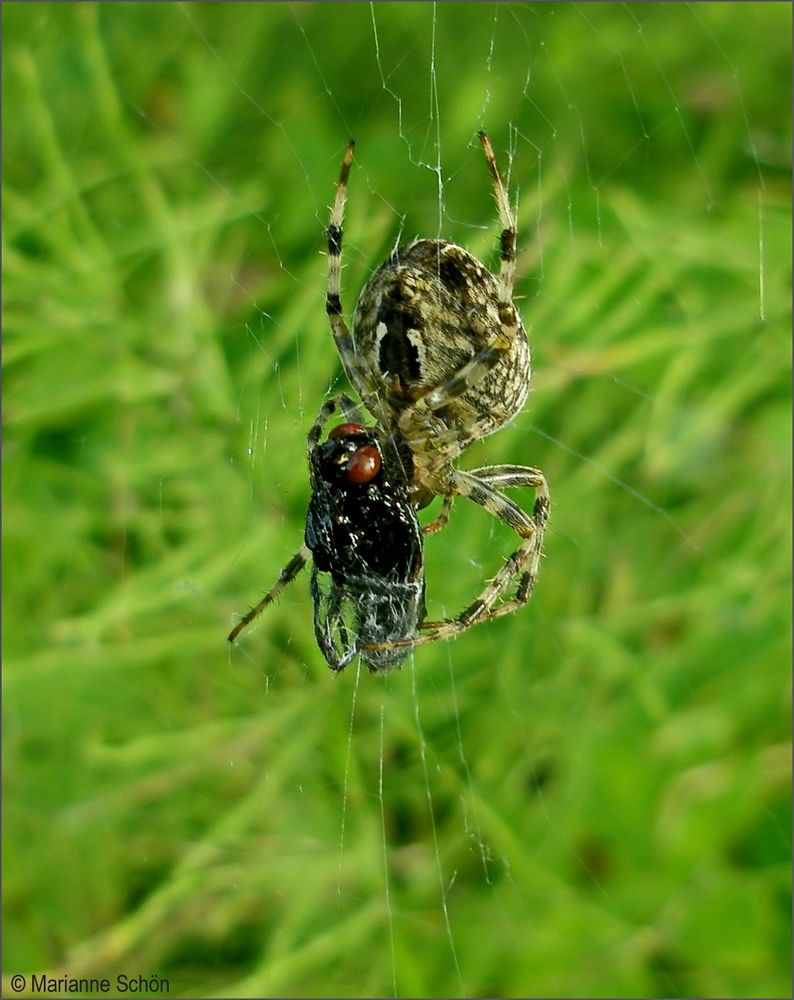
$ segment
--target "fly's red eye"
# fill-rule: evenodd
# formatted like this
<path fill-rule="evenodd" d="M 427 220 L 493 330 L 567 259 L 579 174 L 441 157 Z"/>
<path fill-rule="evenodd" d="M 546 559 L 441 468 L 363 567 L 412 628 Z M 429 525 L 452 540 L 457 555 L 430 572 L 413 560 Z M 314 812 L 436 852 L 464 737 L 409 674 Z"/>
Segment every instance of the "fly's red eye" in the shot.
<path fill-rule="evenodd" d="M 352 423 L 344 423 L 332 429 L 329 433 L 329 439 L 344 437 L 359 433 L 366 432 L 366 428 L 360 424 Z"/>
<path fill-rule="evenodd" d="M 351 457 L 346 466 L 346 474 L 349 481 L 354 484 L 361 485 L 368 483 L 376 476 L 381 467 L 381 459 L 378 451 L 374 446 L 366 445 L 358 449 Z"/>

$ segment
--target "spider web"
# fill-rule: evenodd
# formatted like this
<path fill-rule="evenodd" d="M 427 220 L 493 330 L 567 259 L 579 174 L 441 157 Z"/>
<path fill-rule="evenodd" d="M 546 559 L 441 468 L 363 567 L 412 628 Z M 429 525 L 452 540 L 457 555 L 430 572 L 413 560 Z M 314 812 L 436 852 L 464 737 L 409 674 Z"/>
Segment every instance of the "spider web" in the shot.
<path fill-rule="evenodd" d="M 775 221 L 769 186 L 787 155 L 745 82 L 765 38 L 752 22 L 738 31 L 732 4 L 310 4 L 154 5 L 144 18 L 166 18 L 170 48 L 161 55 L 162 88 L 149 102 L 126 90 L 122 62 L 106 85 L 157 140 L 156 160 L 166 184 L 179 174 L 204 214 L 180 221 L 171 238 L 200 245 L 196 274 L 186 264 L 170 287 L 178 305 L 194 286 L 224 305 L 201 358 L 178 357 L 202 384 L 220 383 L 235 401 L 234 413 L 208 389 L 209 411 L 228 439 L 229 523 L 205 526 L 219 535 L 207 586 L 186 585 L 191 617 L 205 601 L 222 602 L 228 626 L 265 592 L 300 544 L 308 493 L 305 434 L 328 393 L 348 391 L 326 322 L 323 234 L 345 143 L 357 139 L 346 210 L 342 302 L 348 319 L 364 281 L 395 246 L 420 236 L 449 239 L 496 268 L 498 221 L 476 131 L 487 130 L 518 219 L 516 301 L 529 333 L 534 373 L 528 405 L 510 426 L 471 447 L 458 463 L 465 468 L 501 463 L 538 466 L 549 479 L 553 511 L 534 600 L 514 615 L 414 651 L 400 671 L 374 678 L 356 663 L 332 678 L 313 642 L 307 577 L 302 573 L 224 658 L 214 646 L 200 655 L 244 693 L 229 713 L 236 726 L 217 751 L 237 778 L 235 808 L 210 822 L 177 869 L 220 942 L 230 925 L 240 953 L 219 943 L 212 970 L 219 995 L 559 995 L 696 993 L 646 911 L 619 879 L 622 844 L 611 840 L 617 791 L 583 786 L 599 710 L 623 738 L 620 693 L 629 690 L 649 728 L 665 716 L 667 687 L 640 674 L 678 625 L 665 603 L 667 582 L 693 575 L 713 536 L 712 510 L 686 506 L 723 444 L 730 400 L 763 393 L 751 373 L 723 395 L 698 390 L 691 371 L 733 357 L 734 372 L 763 367 L 770 286 L 782 281 L 766 246 Z M 426 539 L 428 618 L 454 617 L 471 602 L 517 542 L 476 505 L 457 500 L 448 528 Z M 101 955 L 151 936 L 152 899 L 95 947 Z M 723 265 L 710 259 L 716 246 L 725 256 L 736 295 L 711 319 L 719 297 L 698 296 Z M 638 597 L 631 554 L 647 548 L 646 589 Z M 130 28 L 103 4 L 107 39 Z M 169 102 L 186 92 L 193 117 L 181 122 Z M 633 871 L 654 864 L 640 833 Z M 176 952 L 193 947 L 174 919 Z M 232 120 L 219 150 L 213 122 Z M 634 608 L 655 625 L 632 632 Z M 534 497 L 529 489 L 510 494 L 528 511 Z M 217 245 L 203 239 L 222 216 Z M 164 475 L 159 486 L 166 508 L 172 486 Z M 748 346 L 743 331 L 755 322 L 759 334 Z M 604 953 L 619 972 L 601 974 Z"/>
<path fill-rule="evenodd" d="M 613 193 L 643 160 L 652 190 L 663 199 L 668 178 L 654 179 L 654 158 L 672 144 L 685 166 L 693 211 L 707 217 L 716 210 L 720 193 L 684 105 L 696 102 L 691 75 L 663 50 L 671 31 L 691 32 L 714 43 L 710 71 L 743 120 L 753 196 L 757 198 L 757 316 L 764 317 L 763 176 L 736 64 L 718 41 L 698 5 L 674 12 L 634 4 L 604 18 L 598 6 L 476 5 L 466 12 L 478 25 L 461 56 L 456 56 L 456 13 L 436 4 L 417 5 L 412 37 L 423 39 L 423 51 L 415 51 L 404 41 L 403 11 L 374 3 L 343 13 L 358 25 L 368 20 L 367 41 L 351 57 L 366 61 L 369 89 L 354 101 L 344 79 L 345 53 L 330 51 L 312 14 L 296 6 L 279 25 L 303 70 L 304 87 L 331 123 L 331 143 L 318 150 L 323 170 L 310 169 L 302 135 L 290 114 L 270 112 L 267 96 L 253 90 L 222 53 L 190 8 L 182 8 L 191 29 L 217 61 L 217 71 L 250 104 L 263 130 L 295 168 L 303 211 L 314 216 L 318 236 L 324 227 L 341 149 L 349 134 L 359 139 L 347 208 L 343 301 L 349 316 L 362 281 L 393 246 L 421 234 L 456 239 L 491 261 L 496 219 L 474 137 L 478 128 L 493 130 L 499 161 L 520 219 L 519 294 L 539 370 L 528 409 L 500 438 L 471 449 L 482 462 L 560 454 L 589 469 L 596 490 L 618 491 L 651 514 L 671 547 L 699 548 L 668 503 L 565 436 L 565 422 L 537 417 L 539 400 L 551 409 L 556 388 L 577 377 L 605 379 L 628 404 L 655 398 L 647 383 L 623 373 L 620 363 L 597 372 L 559 368 L 549 333 L 532 314 L 564 308 L 554 245 L 562 240 L 597 263 L 615 249 Z M 335 684 L 332 697 L 349 705 L 340 780 L 337 884 L 341 915 L 355 910 L 360 852 L 381 841 L 382 893 L 383 935 L 375 935 L 386 988 L 396 995 L 414 992 L 397 942 L 409 917 L 400 856 L 413 847 L 429 861 L 418 876 L 422 908 L 436 909 L 448 970 L 440 990 L 461 995 L 488 988 L 473 971 L 470 923 L 457 899 L 479 882 L 492 897 L 488 909 L 517 948 L 516 912 L 532 927 L 536 890 L 528 888 L 520 861 L 480 816 L 491 799 L 486 777 L 469 763 L 478 756 L 477 727 L 462 719 L 472 711 L 466 642 L 477 642 L 476 667 L 495 674 L 500 670 L 500 631 L 468 636 L 435 650 L 417 650 L 399 675 L 374 680 L 353 668 Z M 321 400 L 314 378 L 300 376 L 305 356 L 323 351 L 329 369 L 326 393 L 344 387 L 319 307 L 293 346 L 298 396 L 281 384 L 279 360 L 271 360 L 279 392 L 256 404 L 248 435 L 252 503 L 276 504 L 279 484 L 257 466 L 267 455 L 274 422 L 295 430 L 292 447 L 300 450 L 303 431 Z M 481 512 L 459 505 L 447 544 L 427 543 L 429 597 L 434 617 L 454 616 L 510 550 L 510 541 Z M 585 49 L 596 50 L 614 77 L 607 92 L 628 116 L 611 142 L 604 137 L 598 108 L 587 96 L 587 79 L 571 76 L 568 43 L 560 44 L 562 18 Z M 609 908 L 611 899 L 585 849 L 546 809 L 542 763 L 529 763 L 535 811 L 570 863 L 590 872 L 594 888 Z M 285 262 L 284 225 L 275 212 L 261 213 L 275 259 L 299 295 L 320 299 Z M 548 632 L 548 648 L 564 647 L 547 613 L 530 606 L 511 625 L 518 633 Z M 508 686 L 502 696 L 507 739 L 523 740 L 530 717 Z M 277 316 L 263 312 L 247 332 L 267 359 Z M 404 760 L 421 789 L 409 807 L 402 800 L 406 778 L 397 772 Z M 402 810 L 420 827 L 404 845 L 395 829 Z M 648 73 L 657 81 L 657 103 L 651 108 L 637 96 Z M 439 582 L 459 575 L 466 585 L 445 596 Z M 283 598 L 310 617 L 305 592 Z M 259 661 L 255 635 L 242 656 L 254 666 Z M 456 774 L 457 802 L 444 789 L 448 770 Z M 606 285 L 591 306 L 594 315 L 610 301 Z M 369 231 L 362 196 L 381 224 Z M 627 225 L 621 237 L 639 243 L 643 234 Z M 276 560 L 263 569 L 263 586 L 279 570 Z M 538 583 L 541 590 L 556 568 L 549 560 Z M 471 201 L 472 175 L 479 172 L 480 196 Z M 369 800 L 376 801 L 380 830 L 375 834 Z M 567 535 L 571 524 L 552 524 L 552 533 Z M 554 476 L 554 490 L 565 494 L 565 477 Z M 466 694 L 458 693 L 459 675 L 465 676 Z M 538 667 L 528 655 L 527 674 Z M 408 189 L 408 203 L 394 192 Z"/>
<path fill-rule="evenodd" d="M 473 209 L 460 197 L 458 180 L 479 167 L 470 136 L 481 126 L 499 131 L 503 171 L 520 211 L 522 240 L 532 246 L 533 280 L 521 280 L 524 312 L 531 322 L 537 300 L 555 296 L 545 282 L 546 243 L 562 238 L 575 245 L 594 236 L 605 254 L 612 241 L 605 233 L 604 191 L 639 158 L 653 160 L 658 135 L 674 131 L 690 176 L 695 212 L 713 213 L 719 194 L 682 107 L 687 98 L 679 70 L 666 64 L 654 34 L 665 35 L 668 14 L 658 9 L 624 8 L 623 19 L 635 36 L 614 44 L 596 8 L 577 7 L 575 13 L 502 4 L 471 11 L 481 30 L 479 60 L 469 49 L 461 67 L 455 57 L 452 27 L 443 6 L 426 5 L 419 15 L 425 23 L 426 53 L 418 59 L 401 47 L 393 13 L 381 5 L 370 5 L 371 47 L 362 57 L 374 61 L 379 85 L 354 120 L 336 61 L 300 15 L 295 24 L 315 69 L 314 81 L 329 103 L 343 133 L 360 137 L 360 157 L 350 192 L 348 256 L 370 268 L 374 263 L 366 229 L 356 222 L 356 190 L 365 187 L 384 200 L 394 241 L 415 235 L 446 236 L 451 232 L 481 248 L 493 239 L 494 217 Z M 418 747 L 428 823 L 421 838 L 434 860 L 437 898 L 453 982 L 462 996 L 471 990 L 472 972 L 466 961 L 466 930 L 456 922 L 457 881 L 484 881 L 492 894 L 491 907 L 508 926 L 515 919 L 503 896 L 510 892 L 530 911 L 521 878 L 493 876 L 493 865 L 510 874 L 516 866 L 509 849 L 491 847 L 494 837 L 484 832 L 478 802 L 490 800 L 482 776 L 473 777 L 468 757 L 477 753 L 473 726 L 462 727 L 456 682 L 460 660 L 457 643 L 433 655 L 417 650 L 397 684 L 410 687 L 414 712 L 414 752 Z M 563 65 L 554 18 L 576 19 L 585 45 L 609 51 L 616 100 L 628 108 L 631 120 L 612 145 L 590 136 L 597 128 L 593 108 L 579 93 Z M 389 946 L 383 950 L 395 995 L 411 990 L 402 980 L 395 944 L 395 925 L 406 919 L 390 888 L 398 852 L 387 818 L 401 780 L 384 763 L 387 744 L 398 737 L 400 714 L 394 703 L 395 681 L 390 681 L 379 707 L 379 760 L 361 782 L 379 802 L 384 870 L 384 894 Z M 531 442 L 532 452 L 558 448 L 594 470 L 601 489 L 622 491 L 634 502 L 648 508 L 670 532 L 670 546 L 697 546 L 666 504 L 561 437 L 536 426 L 533 405 L 503 437 Z M 431 600 L 448 573 L 461 574 L 472 588 L 494 571 L 497 528 L 488 524 L 477 548 L 459 541 L 445 546 L 439 559 L 428 539 L 428 581 Z M 385 122 L 390 157 L 423 188 L 435 187 L 436 217 L 396 200 L 379 176 L 377 156 L 367 154 L 372 130 L 382 134 Z M 755 163 L 758 198 L 758 316 L 764 318 L 762 211 L 763 181 L 735 65 L 715 39 L 715 66 L 743 115 L 750 162 Z M 367 761 L 358 744 L 368 739 L 368 724 L 357 715 L 353 695 L 341 807 L 339 886 L 342 894 L 348 856 L 357 850 L 345 832 L 356 811 L 351 794 L 351 756 Z M 454 766 L 461 792 L 455 822 L 481 865 L 471 873 L 459 873 L 460 855 L 450 848 L 455 838 L 439 831 L 442 773 Z M 446 660 L 449 670 L 435 681 L 432 706 L 444 705 L 453 740 L 429 734 L 424 720 L 427 692 L 417 678 Z M 639 104 L 632 77 L 639 72 L 653 74 L 659 83 L 659 107 L 650 112 Z M 546 835 L 562 843 L 562 853 L 585 870 L 589 865 L 566 829 L 550 819 Z M 645 394 L 645 386 L 608 369 L 603 373 L 628 397 Z M 709 28 L 695 7 L 673 16 L 689 30 L 709 34 Z M 543 384 L 543 371 L 552 361 L 543 348 L 546 332 L 537 324 L 540 380 L 534 396 L 552 392 Z M 554 629 L 553 623 L 529 609 L 513 629 Z M 479 639 L 492 649 L 480 668 L 499 670 L 499 639 Z M 538 781 L 536 809 L 545 812 L 543 786 Z M 470 510 L 456 515 L 471 524 L 479 512 Z M 455 614 L 455 600 L 447 599 L 441 614 Z M 514 714 L 515 735 L 523 731 L 519 713 Z M 565 227 L 547 222 L 552 216 L 565 218 Z M 595 873 L 591 881 L 610 903 Z M 351 281 L 347 278 L 347 303 L 352 308 Z M 458 107 L 465 89 L 467 115 Z M 466 563 L 474 563 L 475 574 L 466 574 Z"/>

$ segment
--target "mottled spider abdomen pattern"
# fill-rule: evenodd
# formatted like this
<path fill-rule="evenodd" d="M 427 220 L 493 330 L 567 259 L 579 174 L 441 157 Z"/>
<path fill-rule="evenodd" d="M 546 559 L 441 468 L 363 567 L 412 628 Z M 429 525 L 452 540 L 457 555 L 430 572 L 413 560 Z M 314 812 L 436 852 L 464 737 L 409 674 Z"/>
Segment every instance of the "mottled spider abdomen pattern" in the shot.
<path fill-rule="evenodd" d="M 348 374 L 361 395 L 375 408 L 384 400 L 395 416 L 426 394 L 440 387 L 494 341 L 505 320 L 504 310 L 509 308 L 516 335 L 499 361 L 478 380 L 434 411 L 443 426 L 452 431 L 460 451 L 475 439 L 497 431 L 521 410 L 527 398 L 530 381 L 530 354 L 526 332 L 513 306 L 500 305 L 497 278 L 469 252 L 454 243 L 423 238 L 397 250 L 376 270 L 360 294 L 351 332 L 357 364 Z"/>
<path fill-rule="evenodd" d="M 358 424 L 343 424 L 332 431 L 327 441 L 314 447 L 310 454 L 311 497 L 306 520 L 305 542 L 313 557 L 311 588 L 314 605 L 314 627 L 318 644 L 332 670 L 341 670 L 359 653 L 372 672 L 391 669 L 405 660 L 406 648 L 366 649 L 367 645 L 413 639 L 425 614 L 422 536 L 410 495 L 410 453 L 399 454 L 390 441 L 382 447 L 374 432 Z"/>

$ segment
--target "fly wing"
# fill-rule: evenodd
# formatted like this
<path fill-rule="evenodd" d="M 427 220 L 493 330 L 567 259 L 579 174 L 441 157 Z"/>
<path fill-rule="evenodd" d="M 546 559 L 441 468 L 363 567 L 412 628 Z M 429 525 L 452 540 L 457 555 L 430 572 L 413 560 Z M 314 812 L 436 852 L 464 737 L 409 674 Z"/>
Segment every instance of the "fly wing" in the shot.
<path fill-rule="evenodd" d="M 340 671 L 355 658 L 359 650 L 359 617 L 356 602 L 346 592 L 346 588 L 338 585 L 330 574 L 319 571 L 315 561 L 312 568 L 310 583 L 314 612 L 314 628 L 317 644 L 332 670 Z"/>
<path fill-rule="evenodd" d="M 386 581 L 372 577 L 350 579 L 343 585 L 337 584 L 331 575 L 320 571 L 315 564 L 312 569 L 311 590 L 314 607 L 314 629 L 317 643 L 332 670 L 341 671 L 359 654 L 372 672 L 385 672 L 400 665 L 409 653 L 408 648 L 380 649 L 371 647 L 416 637 L 418 627 L 425 614 L 423 576 L 410 581 L 393 579 Z"/>
<path fill-rule="evenodd" d="M 392 580 L 380 591 L 370 589 L 366 594 L 359 594 L 357 603 L 362 644 L 360 649 L 361 657 L 372 672 L 384 672 L 397 667 L 404 661 L 410 651 L 410 647 L 386 648 L 371 648 L 379 645 L 416 638 L 418 627 L 425 615 L 423 575 L 413 579 Z"/>

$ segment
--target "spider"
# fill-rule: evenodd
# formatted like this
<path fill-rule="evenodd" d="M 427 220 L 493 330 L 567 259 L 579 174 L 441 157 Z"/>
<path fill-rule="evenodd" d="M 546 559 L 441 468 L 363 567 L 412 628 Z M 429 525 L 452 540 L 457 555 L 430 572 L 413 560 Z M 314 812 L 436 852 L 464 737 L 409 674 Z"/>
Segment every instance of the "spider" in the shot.
<path fill-rule="evenodd" d="M 488 135 L 478 133 L 491 179 L 501 228 L 499 272 L 494 274 L 462 247 L 439 239 L 420 239 L 398 249 L 375 271 L 360 294 L 350 329 L 344 319 L 340 291 L 344 206 L 355 144 L 351 139 L 345 150 L 327 232 L 327 315 L 343 368 L 377 426 L 365 430 L 369 446 L 398 457 L 402 465 L 391 460 L 387 479 L 396 490 L 405 488 L 414 512 L 427 506 L 437 495 L 443 499 L 439 515 L 421 530 L 434 534 L 446 525 L 455 497 L 465 496 L 517 532 L 521 543 L 468 607 L 456 618 L 423 622 L 423 604 L 412 590 L 412 602 L 399 627 L 395 621 L 381 623 L 361 608 L 353 615 L 358 626 L 370 629 L 352 644 L 372 668 L 395 666 L 413 646 L 456 636 L 472 626 L 513 612 L 529 601 L 538 571 L 550 503 L 546 480 L 540 469 L 513 465 L 493 465 L 465 471 L 455 467 L 454 460 L 473 442 L 502 428 L 522 409 L 528 395 L 531 370 L 527 334 L 512 300 L 515 269 L 516 226 Z M 353 590 L 336 597 L 321 595 L 313 575 L 315 622 L 331 622 L 345 651 L 336 663 L 349 662 L 352 647 L 338 610 L 347 598 L 354 604 L 362 599 L 359 573 Z M 310 557 L 308 521 L 306 543 L 286 567 L 269 593 L 231 630 L 230 642 L 297 574 Z M 338 406 L 351 413 L 354 406 L 347 396 L 337 396 L 326 403 L 308 436 L 314 502 L 325 503 L 316 493 L 328 483 L 314 468 L 313 454 L 326 419 Z M 513 487 L 534 487 L 537 496 L 530 516 L 502 492 Z M 402 583 L 418 584 L 421 574 L 421 543 L 417 576 L 401 576 Z M 329 663 L 328 647 L 317 639 Z M 324 565 L 333 572 L 333 559 Z"/>

